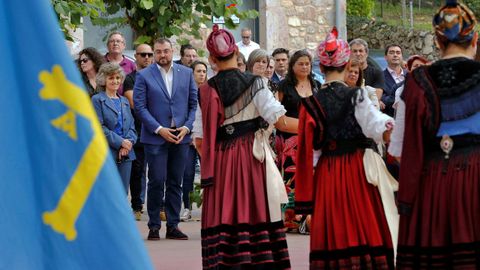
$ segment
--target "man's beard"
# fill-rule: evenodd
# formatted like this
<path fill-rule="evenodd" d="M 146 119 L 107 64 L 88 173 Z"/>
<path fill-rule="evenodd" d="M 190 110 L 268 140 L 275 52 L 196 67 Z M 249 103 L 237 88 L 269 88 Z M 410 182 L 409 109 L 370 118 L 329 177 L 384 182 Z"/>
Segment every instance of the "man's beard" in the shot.
<path fill-rule="evenodd" d="M 167 62 L 164 64 L 162 64 L 160 60 L 155 62 L 157 63 L 157 64 L 164 68 L 166 67 L 170 67 L 172 63 L 172 60 L 164 60 Z"/>

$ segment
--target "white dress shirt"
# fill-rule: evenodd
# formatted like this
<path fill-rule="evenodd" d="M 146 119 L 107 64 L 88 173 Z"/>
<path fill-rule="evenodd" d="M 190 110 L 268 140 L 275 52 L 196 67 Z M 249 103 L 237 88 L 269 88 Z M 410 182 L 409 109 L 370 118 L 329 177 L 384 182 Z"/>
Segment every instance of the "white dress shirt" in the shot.
<path fill-rule="evenodd" d="M 173 63 L 169 66 L 168 70 L 165 70 L 164 68 L 157 64 L 157 66 L 159 69 L 162 76 L 162 78 L 166 86 L 167 90 L 168 93 L 170 97 L 172 96 L 172 92 L 173 76 Z"/>
<path fill-rule="evenodd" d="M 405 76 L 403 68 L 400 74 L 397 74 L 397 72 L 389 67 L 387 67 L 388 72 L 389 72 L 394 80 L 397 84 L 404 81 L 405 80 Z"/>
<path fill-rule="evenodd" d="M 245 57 L 246 61 L 248 61 L 248 56 L 249 58 L 250 53 L 256 49 L 260 49 L 260 48 L 259 44 L 253 41 L 249 41 L 251 42 L 247 45 L 244 44 L 243 41 L 241 41 L 236 43 L 237 47 L 238 45 L 239 50 Z"/>
<path fill-rule="evenodd" d="M 171 98 L 172 94 L 173 76 L 173 61 L 167 70 L 164 69 L 164 68 L 157 64 L 157 68 L 158 67 L 161 74 L 169 95 Z M 160 125 L 155 131 L 155 133 L 159 134 L 158 133 L 163 126 Z M 174 127 L 175 125 L 173 118 L 172 117 L 171 127 Z M 190 131 L 186 126 L 182 126 L 186 128 L 189 133 Z"/>

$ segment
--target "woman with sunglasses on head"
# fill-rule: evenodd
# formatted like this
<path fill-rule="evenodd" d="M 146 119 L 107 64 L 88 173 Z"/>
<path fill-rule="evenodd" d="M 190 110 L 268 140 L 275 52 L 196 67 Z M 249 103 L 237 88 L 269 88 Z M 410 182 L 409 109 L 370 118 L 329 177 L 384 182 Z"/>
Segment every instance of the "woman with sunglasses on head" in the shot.
<path fill-rule="evenodd" d="M 91 98 L 96 92 L 96 76 L 98 71 L 100 67 L 105 61 L 104 57 L 94 48 L 89 47 L 84 49 L 79 52 L 77 61 L 77 65 L 82 76 L 83 81 L 87 91 Z"/>
<path fill-rule="evenodd" d="M 480 63 L 473 61 L 477 47 L 478 34 L 475 30 L 477 21 L 473 12 L 465 5 L 450 0 L 433 16 L 433 26 L 441 58 L 433 64 L 419 67 L 407 77 L 402 98 L 405 103 L 405 127 L 400 169 L 400 185 L 397 197 L 400 215 L 400 225 L 398 245 L 397 269 L 479 269 L 480 261 L 480 98 Z"/>
<path fill-rule="evenodd" d="M 119 95 L 118 90 L 122 84 L 125 77 L 123 70 L 118 63 L 108 62 L 101 66 L 97 75 L 97 85 L 98 93 L 92 97 L 92 102 L 113 157 L 116 161 L 117 166 L 126 195 L 128 195 L 128 191 L 132 165 L 132 161 L 136 158 L 133 147 L 137 139 L 137 134 L 135 130 L 134 121 L 128 101 L 125 97 Z"/>
<path fill-rule="evenodd" d="M 374 145 L 369 138 L 374 138 L 377 142 L 387 139 L 389 132 L 393 126 L 393 119 L 377 110 L 367 96 L 366 91 L 360 88 L 350 88 L 344 83 L 345 69 L 350 57 L 350 50 L 347 42 L 337 38 L 338 33 L 335 28 L 317 48 L 320 62 L 320 68 L 325 77 L 325 82 L 316 94 L 301 100 L 299 116 L 297 161 L 296 170 L 295 210 L 302 214 L 312 214 L 312 227 L 310 233 L 310 269 L 394 269 L 394 246 L 392 242 L 396 237 L 390 233 L 389 222 L 387 218 L 388 210 L 396 212 L 392 190 L 390 197 L 390 205 L 395 209 L 387 209 L 376 185 L 383 187 L 383 183 L 375 183 L 379 177 L 370 178 L 368 172 L 375 164 L 364 160 L 374 157 L 375 161 L 382 160 L 372 149 Z M 318 161 L 314 159 L 320 154 Z"/>

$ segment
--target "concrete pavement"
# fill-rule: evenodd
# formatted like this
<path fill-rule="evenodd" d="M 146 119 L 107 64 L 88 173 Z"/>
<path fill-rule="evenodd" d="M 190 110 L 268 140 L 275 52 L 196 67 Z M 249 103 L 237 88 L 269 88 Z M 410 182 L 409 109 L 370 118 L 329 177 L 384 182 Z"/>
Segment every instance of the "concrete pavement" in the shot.
<path fill-rule="evenodd" d="M 175 240 L 165 239 L 165 226 L 162 226 L 160 233 L 161 241 L 150 241 L 146 240 L 148 233 L 147 223 L 148 217 L 145 210 L 141 221 L 137 221 L 137 226 L 143 238 L 151 258 L 155 270 L 197 270 L 202 268 L 201 257 L 201 242 L 200 229 L 201 225 L 199 219 L 201 211 L 197 209 L 193 211 L 193 219 L 196 221 L 182 222 L 178 226 L 183 232 L 189 236 L 189 240 Z M 309 268 L 308 260 L 309 256 L 309 236 L 294 234 L 287 234 L 287 239 L 292 267 L 295 270 L 304 270 Z"/>

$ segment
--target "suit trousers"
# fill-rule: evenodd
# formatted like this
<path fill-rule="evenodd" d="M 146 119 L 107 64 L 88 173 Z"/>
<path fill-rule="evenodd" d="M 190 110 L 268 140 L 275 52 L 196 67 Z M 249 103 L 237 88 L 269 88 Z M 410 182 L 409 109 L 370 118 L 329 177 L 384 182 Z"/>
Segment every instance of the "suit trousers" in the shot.
<path fill-rule="evenodd" d="M 137 142 L 133 148 L 135 152 L 136 158 L 137 159 L 132 162 L 132 166 L 130 180 L 131 205 L 131 206 L 134 211 L 141 211 L 143 207 L 144 202 L 144 198 L 146 187 L 146 177 L 145 173 L 146 169 L 145 157 L 143 144 Z"/>
<path fill-rule="evenodd" d="M 147 210 L 149 216 L 148 229 L 158 229 L 161 227 L 160 212 L 162 204 L 162 200 L 165 196 L 165 203 L 164 207 L 167 215 L 167 227 L 176 227 L 180 220 L 180 212 L 182 200 L 182 181 L 184 173 L 189 144 L 174 144 L 167 142 L 161 145 L 144 144 L 145 155 L 148 166 Z"/>
<path fill-rule="evenodd" d="M 193 191 L 194 180 L 195 176 L 195 169 L 197 158 L 197 152 L 196 148 L 192 145 L 189 145 L 188 150 L 186 161 L 185 171 L 183 177 L 182 190 L 183 188 L 183 198 L 184 208 L 186 208 L 191 209 L 192 205 L 191 206 L 192 202 L 190 202 L 190 192 Z"/>

